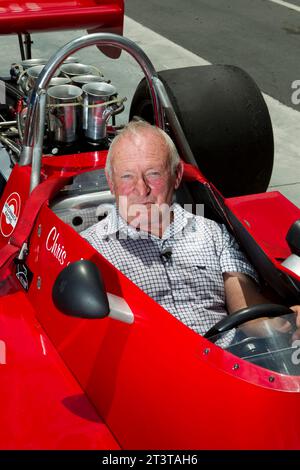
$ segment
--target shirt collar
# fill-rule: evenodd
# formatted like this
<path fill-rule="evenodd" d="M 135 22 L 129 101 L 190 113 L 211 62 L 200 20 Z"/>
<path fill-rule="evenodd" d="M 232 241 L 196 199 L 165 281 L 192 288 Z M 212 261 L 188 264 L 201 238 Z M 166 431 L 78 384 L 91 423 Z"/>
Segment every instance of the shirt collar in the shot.
<path fill-rule="evenodd" d="M 107 208 L 108 214 L 106 218 L 98 223 L 96 228 L 97 234 L 100 238 L 105 238 L 115 236 L 119 233 L 122 233 L 122 238 L 127 236 L 132 239 L 147 238 L 160 239 L 154 235 L 138 230 L 126 223 L 126 222 L 120 215 L 115 205 L 111 205 Z M 164 240 L 178 236 L 189 224 L 194 218 L 193 214 L 186 211 L 178 204 L 174 203 L 171 207 L 173 211 L 174 217 L 173 221 L 166 229 L 161 239 Z"/>

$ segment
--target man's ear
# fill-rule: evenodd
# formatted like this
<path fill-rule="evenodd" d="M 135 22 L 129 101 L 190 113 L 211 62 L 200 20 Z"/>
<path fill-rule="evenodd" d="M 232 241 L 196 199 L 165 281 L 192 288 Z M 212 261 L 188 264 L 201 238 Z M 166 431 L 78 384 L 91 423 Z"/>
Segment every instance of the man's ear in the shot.
<path fill-rule="evenodd" d="M 105 175 L 108 183 L 109 188 L 112 194 L 114 194 L 114 186 L 113 181 L 111 177 L 108 173 L 109 172 L 105 171 Z"/>
<path fill-rule="evenodd" d="M 178 163 L 175 173 L 175 186 L 174 184 L 175 190 L 179 187 L 179 186 L 182 179 L 184 167 L 183 163 L 180 159 L 179 165 Z"/>

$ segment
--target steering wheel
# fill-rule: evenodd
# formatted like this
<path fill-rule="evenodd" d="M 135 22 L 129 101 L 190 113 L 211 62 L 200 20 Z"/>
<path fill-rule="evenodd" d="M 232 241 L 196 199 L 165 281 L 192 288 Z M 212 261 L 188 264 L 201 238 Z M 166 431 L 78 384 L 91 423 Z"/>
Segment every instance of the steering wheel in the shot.
<path fill-rule="evenodd" d="M 244 308 L 238 311 L 233 314 L 227 316 L 221 320 L 217 323 L 205 333 L 204 337 L 208 339 L 212 338 L 214 336 L 232 329 L 237 327 L 249 321 L 264 317 L 274 318 L 280 316 L 289 314 L 294 313 L 291 309 L 283 305 L 277 304 L 273 304 L 259 304 Z"/>

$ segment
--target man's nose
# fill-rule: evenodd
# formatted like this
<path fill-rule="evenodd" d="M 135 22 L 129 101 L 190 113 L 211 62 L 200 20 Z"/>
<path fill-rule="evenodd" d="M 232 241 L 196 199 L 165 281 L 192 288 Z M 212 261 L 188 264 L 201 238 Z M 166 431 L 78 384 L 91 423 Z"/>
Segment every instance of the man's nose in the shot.
<path fill-rule="evenodd" d="M 151 189 L 149 185 L 146 180 L 142 177 L 138 179 L 136 183 L 136 190 L 140 196 L 146 196 L 150 193 Z"/>

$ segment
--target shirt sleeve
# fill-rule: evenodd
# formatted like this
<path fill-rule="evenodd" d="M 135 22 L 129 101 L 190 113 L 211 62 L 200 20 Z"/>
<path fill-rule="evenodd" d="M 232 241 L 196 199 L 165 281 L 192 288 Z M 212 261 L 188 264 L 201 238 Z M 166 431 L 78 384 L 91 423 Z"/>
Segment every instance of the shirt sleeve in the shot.
<path fill-rule="evenodd" d="M 240 248 L 236 240 L 228 231 L 224 224 L 215 224 L 219 227 L 217 238 L 217 249 L 219 253 L 220 264 L 222 273 L 231 272 L 237 272 L 245 274 L 249 276 L 259 285 L 259 277 L 256 271 L 249 261 L 246 256 Z"/>

